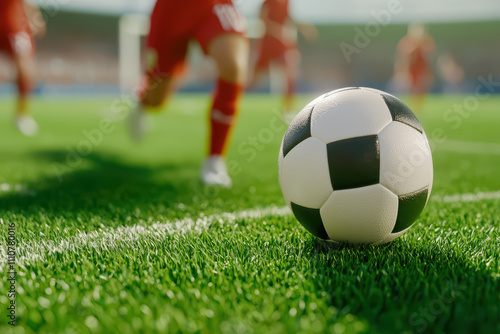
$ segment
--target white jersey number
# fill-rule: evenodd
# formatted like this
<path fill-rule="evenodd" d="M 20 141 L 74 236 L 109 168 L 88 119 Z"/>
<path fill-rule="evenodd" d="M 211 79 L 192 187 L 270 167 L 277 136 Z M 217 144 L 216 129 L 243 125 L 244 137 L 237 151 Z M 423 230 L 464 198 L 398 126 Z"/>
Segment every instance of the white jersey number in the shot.
<path fill-rule="evenodd" d="M 214 14 L 218 17 L 220 24 L 224 30 L 229 31 L 233 30 L 237 32 L 245 32 L 247 27 L 246 21 L 244 17 L 240 14 L 237 11 L 232 5 L 228 4 L 218 4 L 213 7 Z"/>

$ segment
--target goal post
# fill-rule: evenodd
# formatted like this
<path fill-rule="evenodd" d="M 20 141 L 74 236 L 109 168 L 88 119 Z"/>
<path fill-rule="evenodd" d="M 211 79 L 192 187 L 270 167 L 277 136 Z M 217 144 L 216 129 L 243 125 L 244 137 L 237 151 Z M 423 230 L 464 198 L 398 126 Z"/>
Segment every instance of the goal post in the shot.
<path fill-rule="evenodd" d="M 150 24 L 149 16 L 145 15 L 132 14 L 128 14 L 121 17 L 119 21 L 119 78 L 120 90 L 125 93 L 130 91 L 134 86 L 138 84 L 142 76 L 141 57 L 141 38 L 149 34 Z"/>

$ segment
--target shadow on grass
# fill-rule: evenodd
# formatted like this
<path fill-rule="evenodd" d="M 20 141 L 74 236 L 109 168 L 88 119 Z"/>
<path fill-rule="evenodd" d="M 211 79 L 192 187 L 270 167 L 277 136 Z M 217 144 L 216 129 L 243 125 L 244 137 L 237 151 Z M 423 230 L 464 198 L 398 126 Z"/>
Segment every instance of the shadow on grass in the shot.
<path fill-rule="evenodd" d="M 81 165 L 74 169 L 66 169 L 61 180 L 55 173 L 51 176 L 26 185 L 29 192 L 20 193 L 10 192 L 1 197 L 0 209 L 26 213 L 40 210 L 49 213 L 71 212 L 77 214 L 82 211 L 93 213 L 100 213 L 124 211 L 129 213 L 137 210 L 148 211 L 155 207 L 155 212 L 162 211 L 175 207 L 180 203 L 191 204 L 199 200 L 195 192 L 186 191 L 187 189 L 196 190 L 202 195 L 203 189 L 197 178 L 198 166 L 178 165 L 143 166 L 124 163 L 118 158 L 104 154 L 92 153 L 84 158 Z M 38 158 L 65 166 L 67 151 L 45 151 L 36 153 Z"/>
<path fill-rule="evenodd" d="M 496 319 L 500 309 L 497 305 L 500 281 L 487 267 L 473 262 L 452 243 L 440 244 L 415 240 L 410 237 L 398 239 L 389 244 L 380 246 L 359 246 L 339 245 L 316 239 L 307 242 L 304 255 L 310 258 L 310 268 L 317 290 L 326 292 L 331 304 L 338 309 L 340 315 L 353 314 L 369 323 L 372 332 L 447 332 L 460 333 L 483 332 L 496 332 L 500 327 Z"/>

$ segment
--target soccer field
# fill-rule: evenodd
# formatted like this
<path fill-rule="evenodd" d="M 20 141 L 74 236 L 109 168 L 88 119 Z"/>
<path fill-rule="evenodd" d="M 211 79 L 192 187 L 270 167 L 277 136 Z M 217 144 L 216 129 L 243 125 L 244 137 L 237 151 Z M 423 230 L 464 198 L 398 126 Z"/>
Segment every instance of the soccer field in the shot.
<path fill-rule="evenodd" d="M 387 246 L 338 246 L 315 238 L 299 225 L 285 205 L 278 183 L 277 162 L 279 146 L 286 127 L 276 111 L 281 102 L 277 97 L 256 95 L 245 96 L 228 160 L 235 187 L 223 190 L 202 187 L 198 180 L 199 166 L 204 158 L 208 95 L 178 95 L 165 112 L 155 117 L 146 140 L 137 144 L 128 137 L 126 121 L 121 121 L 125 101 L 106 99 L 36 99 L 32 107 L 42 131 L 34 140 L 19 136 L 11 124 L 11 102 L 2 101 L 0 155 L 0 227 L 2 279 L 0 283 L 0 333 L 148 333 L 155 332 L 218 333 L 425 333 L 500 333 L 500 174 L 499 97 L 487 97 L 472 108 L 470 96 L 430 96 L 420 118 L 432 144 L 435 174 L 433 190 L 428 205 L 411 230 Z M 16 234 L 16 328 L 8 325 L 7 241 L 10 223 Z M 304 105 L 312 96 L 302 96 L 297 104 Z M 462 104 L 467 115 L 452 111 Z"/>

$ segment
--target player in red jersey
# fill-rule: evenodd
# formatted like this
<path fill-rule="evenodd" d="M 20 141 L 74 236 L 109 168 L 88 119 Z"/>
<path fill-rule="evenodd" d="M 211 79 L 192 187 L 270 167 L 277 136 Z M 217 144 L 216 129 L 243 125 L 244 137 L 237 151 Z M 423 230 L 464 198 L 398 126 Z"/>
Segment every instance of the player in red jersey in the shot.
<path fill-rule="evenodd" d="M 231 131 L 235 124 L 239 101 L 246 80 L 249 43 L 246 37 L 246 21 L 235 9 L 231 0 L 193 0 L 189 1 L 169 0 L 158 0 L 151 15 L 151 27 L 147 43 L 148 51 L 145 84 L 138 107 L 132 112 L 131 125 L 132 135 L 138 139 L 144 134 L 144 116 L 146 112 L 162 106 L 175 90 L 176 79 L 184 69 L 189 40 L 197 40 L 206 54 L 213 59 L 218 71 L 218 76 L 210 114 L 210 137 L 208 157 L 202 167 L 201 178 L 205 184 L 230 187 L 232 183 L 227 171 L 224 158 L 229 144 Z"/>
<path fill-rule="evenodd" d="M 265 26 L 265 33 L 258 46 L 258 54 L 253 76 L 250 86 L 255 86 L 261 76 L 269 67 L 273 63 L 280 65 L 283 69 L 286 85 L 283 103 L 283 113 L 291 111 L 296 82 L 298 74 L 298 68 L 300 57 L 296 43 L 296 36 L 291 28 L 296 27 L 304 36 L 308 40 L 313 40 L 317 39 L 318 33 L 314 26 L 296 23 L 291 17 L 289 11 L 289 0 L 265 0 L 260 11 L 260 18 L 263 22 Z"/>
<path fill-rule="evenodd" d="M 21 0 L 0 0 L 0 52 L 5 50 L 13 61 L 17 71 L 17 80 L 18 94 L 15 123 L 20 132 L 27 136 L 31 136 L 35 135 L 38 129 L 37 123 L 33 119 L 28 112 L 28 96 L 33 86 L 35 70 L 34 57 L 34 48 L 33 31 L 38 35 L 43 35 L 45 32 L 45 25 L 38 7 L 24 2 Z M 28 20 L 27 12 L 28 13 L 33 20 Z"/>
<path fill-rule="evenodd" d="M 395 76 L 399 76 L 409 83 L 410 93 L 413 95 L 414 103 L 413 107 L 417 112 L 422 110 L 425 95 L 430 87 L 434 79 L 433 69 L 430 63 L 430 58 L 435 49 L 435 42 L 432 36 L 427 33 L 424 25 L 420 24 L 410 24 L 408 28 L 408 33 L 399 42 L 397 46 L 397 58 L 395 66 Z"/>

